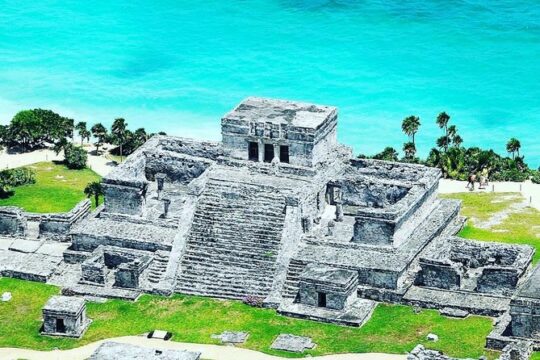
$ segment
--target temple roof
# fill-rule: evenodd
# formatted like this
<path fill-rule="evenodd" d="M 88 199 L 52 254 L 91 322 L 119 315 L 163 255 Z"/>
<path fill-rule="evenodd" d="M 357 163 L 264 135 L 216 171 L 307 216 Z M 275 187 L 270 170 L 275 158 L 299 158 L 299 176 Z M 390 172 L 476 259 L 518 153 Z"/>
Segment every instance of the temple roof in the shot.
<path fill-rule="evenodd" d="M 286 124 L 296 127 L 317 129 L 327 119 L 335 116 L 337 109 L 334 107 L 282 100 L 254 97 L 249 97 L 241 102 L 238 106 L 224 116 L 224 120 L 237 120 L 251 122 L 270 122 L 276 124 Z"/>

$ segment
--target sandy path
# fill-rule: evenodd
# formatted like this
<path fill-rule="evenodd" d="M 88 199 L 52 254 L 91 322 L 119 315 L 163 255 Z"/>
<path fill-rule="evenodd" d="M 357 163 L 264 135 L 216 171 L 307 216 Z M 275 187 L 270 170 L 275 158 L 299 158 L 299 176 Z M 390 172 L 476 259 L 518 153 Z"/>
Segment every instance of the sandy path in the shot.
<path fill-rule="evenodd" d="M 202 359 L 221 360 L 271 360 L 284 359 L 280 357 L 273 356 L 250 350 L 228 346 L 208 345 L 176 342 L 170 341 L 166 342 L 158 339 L 149 339 L 139 336 L 125 336 L 96 342 L 74 349 L 68 350 L 38 351 L 22 349 L 6 348 L 0 348 L 0 359 L 7 360 L 14 360 L 22 358 L 30 360 L 82 360 L 87 359 L 100 344 L 105 341 L 111 341 L 132 344 L 146 347 L 195 351 L 202 352 Z M 349 354 L 331 355 L 319 357 L 312 357 L 308 359 L 329 360 L 405 360 L 407 355 L 395 355 L 369 353 L 365 354 Z"/>
<path fill-rule="evenodd" d="M 487 189 L 479 190 L 477 184 L 474 192 L 489 192 L 493 191 L 498 192 L 512 192 L 521 193 L 526 200 L 528 205 L 529 204 L 540 211 L 540 184 L 533 184 L 530 180 L 523 183 L 513 182 L 494 182 L 490 183 Z M 466 192 L 470 191 L 466 187 L 467 181 L 461 181 L 441 179 L 439 185 L 439 193 L 455 193 Z"/>
<path fill-rule="evenodd" d="M 13 168 L 24 166 L 39 162 L 58 160 L 63 160 L 63 154 L 56 155 L 52 150 L 44 149 L 31 152 L 18 154 L 9 154 L 4 151 L 0 152 L 0 169 Z M 103 156 L 96 156 L 88 154 L 88 167 L 93 170 L 101 176 L 105 176 L 114 168 L 114 164 Z"/>

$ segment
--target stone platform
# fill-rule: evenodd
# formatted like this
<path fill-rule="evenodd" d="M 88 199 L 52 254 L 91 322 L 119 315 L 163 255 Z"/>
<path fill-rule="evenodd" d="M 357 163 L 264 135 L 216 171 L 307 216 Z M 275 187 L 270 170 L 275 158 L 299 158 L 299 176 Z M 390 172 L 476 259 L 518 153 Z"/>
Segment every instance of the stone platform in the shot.
<path fill-rule="evenodd" d="M 489 316 L 498 316 L 507 310 L 510 304 L 510 299 L 506 297 L 488 294 L 482 294 L 463 291 L 456 291 L 433 288 L 429 288 L 413 286 L 406 292 L 403 298 L 403 302 L 411 305 L 429 308 L 441 309 L 446 307 L 451 308 L 461 309 L 473 314 Z"/>
<path fill-rule="evenodd" d="M 344 310 L 337 310 L 326 308 L 309 306 L 300 303 L 296 303 L 291 299 L 285 299 L 278 308 L 278 313 L 288 316 L 337 324 L 356 327 L 360 327 L 369 320 L 373 312 L 377 305 L 375 301 L 364 299 L 356 299 Z"/>

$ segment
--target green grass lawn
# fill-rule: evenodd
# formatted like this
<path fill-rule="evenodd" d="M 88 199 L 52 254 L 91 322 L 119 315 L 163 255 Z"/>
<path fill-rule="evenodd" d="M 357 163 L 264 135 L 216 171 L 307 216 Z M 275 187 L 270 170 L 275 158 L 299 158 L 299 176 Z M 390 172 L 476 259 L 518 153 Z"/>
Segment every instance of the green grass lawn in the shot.
<path fill-rule="evenodd" d="M 66 212 L 70 210 L 80 201 L 85 198 L 84 189 L 88 183 L 99 180 L 101 177 L 90 169 L 76 170 L 70 170 L 65 165 L 49 162 L 41 162 L 27 166 L 36 172 L 36 184 L 25 185 L 14 188 L 14 195 L 4 199 L 0 199 L 0 206 L 17 206 L 22 208 L 29 212 L 43 213 L 56 212 Z"/>
<path fill-rule="evenodd" d="M 501 223 L 489 229 L 484 229 L 475 227 L 474 219 L 478 219 L 483 221 L 487 220 L 496 213 L 504 210 L 514 203 L 524 200 L 519 194 L 507 193 L 458 193 L 460 194 L 444 195 L 447 198 L 459 199 L 463 202 L 462 215 L 469 217 L 466 225 L 459 235 L 465 238 L 506 243 L 527 244 L 537 248 L 533 260 L 536 264 L 540 259 L 540 211 L 533 208 L 527 208 L 522 211 L 511 214 Z"/>
<path fill-rule="evenodd" d="M 403 354 L 419 343 L 443 351 L 452 356 L 477 358 L 484 353 L 485 338 L 491 328 L 491 318 L 472 316 L 463 320 L 442 317 L 437 311 L 427 310 L 415 313 L 411 307 L 394 305 L 379 305 L 368 323 L 360 329 L 278 316 L 274 310 L 249 307 L 237 301 L 225 301 L 202 297 L 175 295 L 169 298 L 145 295 L 136 302 L 113 300 L 102 303 L 87 303 L 88 316 L 94 320 L 87 332 L 81 340 L 44 337 L 39 335 L 42 306 L 51 295 L 59 293 L 59 289 L 53 286 L 8 278 L 0 278 L 0 292 L 11 291 L 14 298 L 9 302 L 0 304 L 0 347 L 19 347 L 46 350 L 56 348 L 64 349 L 76 347 L 105 338 L 127 335 L 137 335 L 156 329 L 172 331 L 174 341 L 201 343 L 217 343 L 210 335 L 227 330 L 249 331 L 250 336 L 244 347 L 285 357 L 299 357 L 303 355 L 269 350 L 270 344 L 278 334 L 283 333 L 311 336 L 318 346 L 304 355 L 316 355 L 353 352 L 378 352 Z M 424 339 L 430 331 L 440 336 L 439 342 L 431 343 Z M 495 353 L 488 353 L 489 358 L 495 358 Z"/>

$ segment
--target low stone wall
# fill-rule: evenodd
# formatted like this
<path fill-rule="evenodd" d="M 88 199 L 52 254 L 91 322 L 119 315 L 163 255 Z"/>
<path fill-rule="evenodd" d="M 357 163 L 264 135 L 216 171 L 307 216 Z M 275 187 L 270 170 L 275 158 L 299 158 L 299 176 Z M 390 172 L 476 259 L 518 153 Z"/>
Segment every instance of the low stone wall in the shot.
<path fill-rule="evenodd" d="M 55 213 L 42 215 L 41 218 L 39 229 L 40 236 L 65 238 L 71 230 L 72 225 L 88 215 L 91 209 L 91 200 L 85 199 L 77 204 L 72 210 L 66 213 Z"/>
<path fill-rule="evenodd" d="M 91 204 L 90 200 L 86 199 L 77 204 L 73 209 L 65 213 L 47 213 L 43 214 L 26 212 L 22 209 L 17 207 L 0 207 L 0 234 L 12 236 L 25 236 L 27 233 L 27 222 L 39 222 L 39 236 L 42 237 L 64 239 L 68 236 L 72 226 L 77 222 L 89 214 L 91 209 Z"/>
<path fill-rule="evenodd" d="M 26 232 L 27 225 L 27 221 L 26 216 L 23 210 L 17 207 L 0 207 L 0 234 L 4 235 L 15 236 L 24 236 Z"/>

